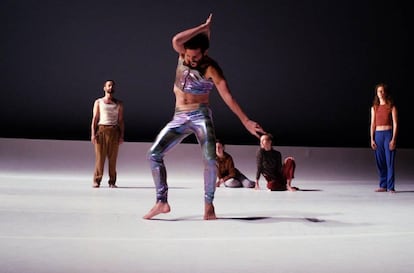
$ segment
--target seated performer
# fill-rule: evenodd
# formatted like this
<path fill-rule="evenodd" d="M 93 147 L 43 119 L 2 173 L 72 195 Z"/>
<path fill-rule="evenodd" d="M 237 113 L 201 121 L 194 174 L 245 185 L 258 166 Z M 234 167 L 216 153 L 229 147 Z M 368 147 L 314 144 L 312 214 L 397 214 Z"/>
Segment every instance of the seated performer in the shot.
<path fill-rule="evenodd" d="M 257 153 L 256 157 L 257 163 L 256 184 L 255 189 L 260 189 L 259 182 L 260 176 L 263 175 L 267 182 L 267 188 L 271 191 L 295 191 L 299 188 L 290 186 L 293 178 L 296 165 L 295 161 L 293 157 L 286 157 L 282 165 L 282 157 L 280 152 L 274 149 L 272 145 L 273 137 L 271 134 L 263 134 L 260 139 L 260 147 Z"/>
<path fill-rule="evenodd" d="M 225 151 L 225 146 L 220 140 L 216 140 L 216 153 L 217 157 L 216 158 L 218 172 L 217 170 L 217 177 L 218 179 L 215 186 L 220 187 L 221 183 L 226 187 L 235 188 L 239 188 L 243 187 L 248 188 L 255 188 L 255 182 L 249 179 L 236 168 L 235 167 L 233 159 L 231 155 Z"/>

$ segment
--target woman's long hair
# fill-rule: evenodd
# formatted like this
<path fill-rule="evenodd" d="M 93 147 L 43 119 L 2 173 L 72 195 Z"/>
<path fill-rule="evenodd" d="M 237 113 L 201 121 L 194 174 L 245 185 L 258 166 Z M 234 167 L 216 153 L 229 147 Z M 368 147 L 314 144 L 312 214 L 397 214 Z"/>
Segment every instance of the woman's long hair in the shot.
<path fill-rule="evenodd" d="M 379 106 L 380 102 L 379 98 L 377 94 L 377 90 L 379 87 L 383 87 L 384 91 L 385 103 L 391 107 L 393 107 L 394 104 L 392 96 L 391 96 L 389 88 L 387 84 L 383 83 L 378 83 L 375 87 L 374 91 L 375 93 L 373 101 L 373 106 L 375 107 Z"/>

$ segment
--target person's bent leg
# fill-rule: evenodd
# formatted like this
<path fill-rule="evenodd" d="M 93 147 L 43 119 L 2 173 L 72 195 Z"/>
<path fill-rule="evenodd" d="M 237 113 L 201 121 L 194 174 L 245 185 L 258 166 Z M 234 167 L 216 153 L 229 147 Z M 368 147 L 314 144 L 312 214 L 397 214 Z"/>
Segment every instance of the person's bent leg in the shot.
<path fill-rule="evenodd" d="M 244 174 L 237 170 L 235 179 L 239 181 L 240 185 L 240 187 L 249 188 L 254 188 L 255 186 L 255 181 L 253 181 L 247 178 Z"/>
<path fill-rule="evenodd" d="M 238 188 L 243 187 L 242 183 L 238 180 L 234 178 L 231 178 L 227 180 L 224 183 L 225 187 L 234 188 Z"/>
<path fill-rule="evenodd" d="M 288 191 L 297 191 L 299 188 L 291 186 L 291 183 L 294 177 L 294 173 L 295 171 L 296 165 L 295 161 L 293 157 L 287 157 L 284 162 L 284 164 L 282 168 L 282 172 L 284 177 L 286 181 L 286 187 Z"/>
<path fill-rule="evenodd" d="M 246 179 L 241 182 L 244 188 L 254 188 L 255 186 L 255 181 L 247 179 Z"/>

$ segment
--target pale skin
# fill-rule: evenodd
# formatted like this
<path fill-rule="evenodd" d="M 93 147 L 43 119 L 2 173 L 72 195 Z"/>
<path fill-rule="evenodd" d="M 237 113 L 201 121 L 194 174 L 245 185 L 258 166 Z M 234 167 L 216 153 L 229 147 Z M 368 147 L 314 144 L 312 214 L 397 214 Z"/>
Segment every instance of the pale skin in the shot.
<path fill-rule="evenodd" d="M 271 138 L 267 135 L 262 135 L 260 138 L 260 147 L 265 150 L 269 152 L 272 148 L 272 142 Z M 286 186 L 288 191 L 292 191 L 292 192 L 297 190 L 296 188 L 291 186 L 292 179 L 287 179 L 287 184 Z M 256 190 L 260 190 L 259 180 L 257 178 L 256 182 L 255 187 Z M 288 159 L 295 159 L 292 157 L 289 157 L 285 158 L 285 164 Z"/>
<path fill-rule="evenodd" d="M 392 138 L 389 144 L 389 146 L 390 150 L 394 150 L 396 147 L 396 142 L 398 123 L 397 110 L 395 106 L 394 105 L 391 111 L 393 125 L 386 125 L 376 126 L 375 121 L 375 112 L 374 107 L 371 107 L 371 122 L 370 131 L 371 147 L 374 151 L 377 147 L 377 145 L 375 142 L 375 131 L 380 131 L 393 129 L 393 133 Z M 380 86 L 377 89 L 377 95 L 379 99 L 380 103 L 380 105 L 384 105 L 386 104 L 384 87 Z"/>
<path fill-rule="evenodd" d="M 93 115 L 91 125 L 91 142 L 96 145 L 96 131 L 100 116 L 98 99 L 94 101 L 93 111 Z M 105 103 L 109 104 L 114 103 L 115 103 L 115 98 L 113 97 L 114 89 L 113 82 L 111 81 L 106 81 L 103 88 L 105 94 L 103 98 Z M 118 101 L 116 102 L 120 104 L 118 115 L 118 125 L 120 129 L 121 134 L 120 135 L 119 144 L 122 144 L 124 141 L 124 129 L 123 106 L 122 102 Z"/>
<path fill-rule="evenodd" d="M 265 133 L 261 126 L 256 122 L 249 119 L 233 96 L 226 80 L 213 66 L 209 66 L 206 70 L 204 76 L 212 80 L 220 96 L 226 104 L 239 119 L 248 131 L 259 139 L 259 133 Z M 172 45 L 174 49 L 184 61 L 188 65 L 195 68 L 203 60 L 204 56 L 207 56 L 207 51 L 203 52 L 199 49 L 184 49 L 184 43 L 198 34 L 205 33 L 210 37 L 210 30 L 212 19 L 212 14 L 210 14 L 204 23 L 192 28 L 180 32 L 173 37 L 172 41 Z M 175 85 L 173 91 L 174 91 L 177 108 L 188 110 L 196 109 L 200 103 L 209 104 L 209 94 L 195 95 L 196 94 L 185 93 L 176 86 Z M 166 202 L 157 202 L 154 206 L 143 218 L 146 219 L 150 219 L 161 213 L 167 213 L 171 210 L 170 205 Z M 207 203 L 206 201 L 203 220 L 213 220 L 217 219 L 213 203 Z"/>

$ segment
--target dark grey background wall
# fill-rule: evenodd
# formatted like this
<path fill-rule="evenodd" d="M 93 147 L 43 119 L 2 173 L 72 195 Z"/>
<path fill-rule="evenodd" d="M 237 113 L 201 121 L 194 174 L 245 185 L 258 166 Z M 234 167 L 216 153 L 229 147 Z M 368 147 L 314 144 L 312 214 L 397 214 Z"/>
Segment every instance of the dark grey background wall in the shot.
<path fill-rule="evenodd" d="M 125 102 L 126 141 L 152 141 L 158 132 L 172 116 L 174 105 L 172 88 L 177 57 L 171 46 L 171 38 L 178 31 L 204 22 L 209 13 L 213 13 L 212 37 L 210 55 L 217 60 L 224 70 L 233 93 L 248 115 L 277 137 L 277 144 L 287 146 L 354 147 L 369 147 L 369 111 L 376 83 L 385 82 L 390 85 L 399 110 L 400 122 L 399 147 L 414 148 L 409 138 L 414 116 L 410 110 L 413 95 L 409 83 L 412 72 L 412 44 L 409 40 L 413 32 L 408 6 L 404 1 L 198 1 L 59 1 L 3 0 L 0 4 L 1 53 L 0 58 L 1 99 L 0 116 L 0 137 L 25 138 L 89 140 L 93 99 L 103 95 L 102 84 L 105 79 L 115 79 L 117 83 L 117 96 Z M 257 139 L 249 134 L 214 91 L 211 101 L 218 137 L 231 144 L 257 144 Z M 187 142 L 195 141 L 190 137 Z"/>

